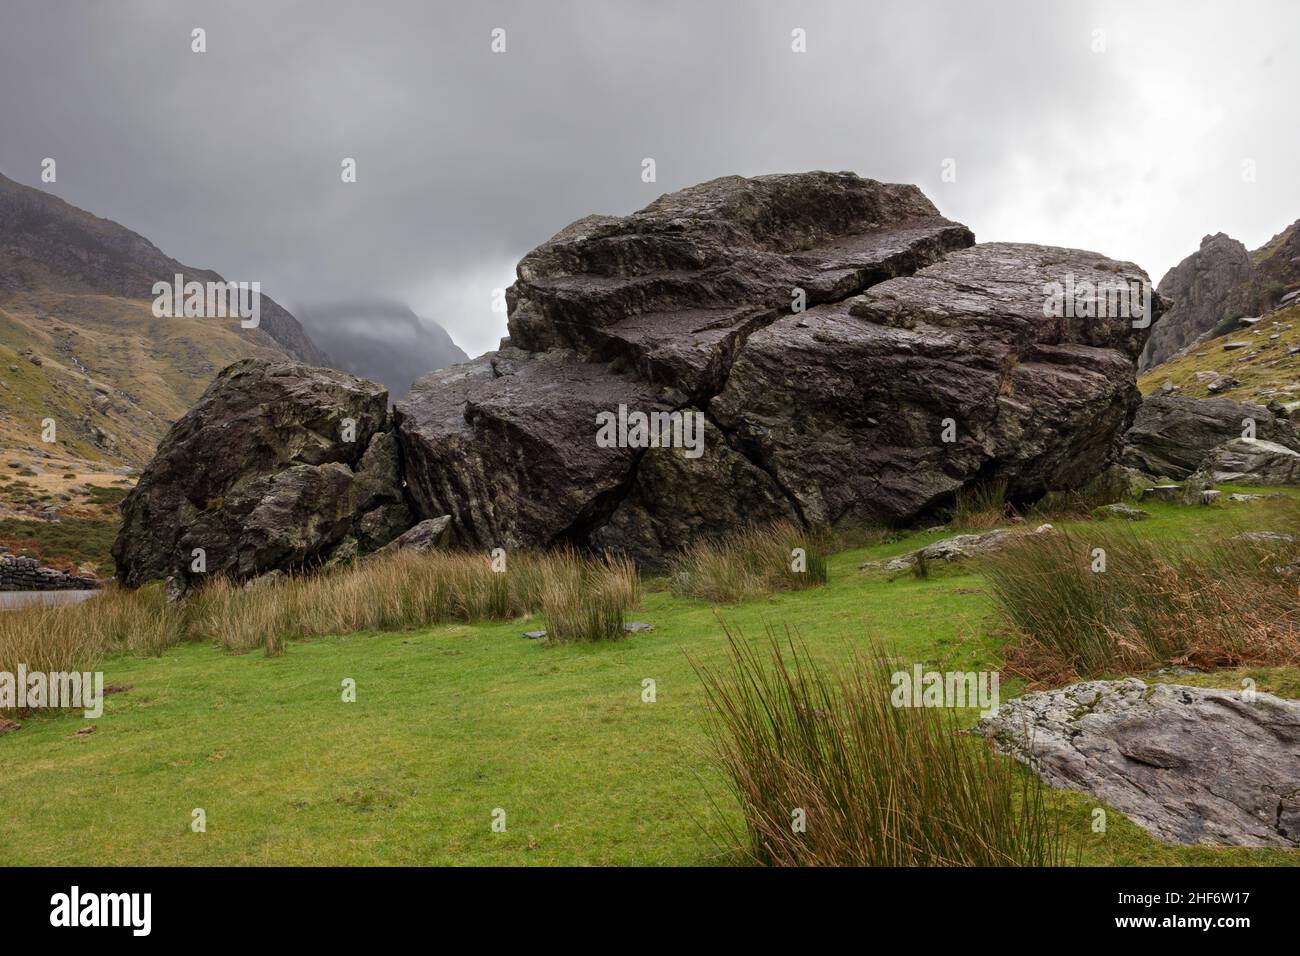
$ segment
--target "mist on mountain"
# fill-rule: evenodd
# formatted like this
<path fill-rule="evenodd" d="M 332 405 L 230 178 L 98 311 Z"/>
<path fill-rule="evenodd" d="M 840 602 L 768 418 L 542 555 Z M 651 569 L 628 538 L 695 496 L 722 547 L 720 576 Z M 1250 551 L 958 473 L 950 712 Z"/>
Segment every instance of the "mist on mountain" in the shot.
<path fill-rule="evenodd" d="M 403 397 L 413 382 L 427 372 L 467 360 L 468 356 L 438 323 L 418 316 L 406 305 L 400 302 L 377 299 L 295 306 L 294 312 L 315 342 L 333 358 L 336 367 L 382 384 L 389 389 L 390 401 Z"/>

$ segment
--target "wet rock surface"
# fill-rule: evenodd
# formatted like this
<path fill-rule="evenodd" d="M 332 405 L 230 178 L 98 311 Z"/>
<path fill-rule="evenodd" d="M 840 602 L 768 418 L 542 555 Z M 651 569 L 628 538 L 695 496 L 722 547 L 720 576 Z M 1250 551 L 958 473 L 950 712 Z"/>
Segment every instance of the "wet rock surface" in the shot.
<path fill-rule="evenodd" d="M 1203 467 L 1213 482 L 1236 482 L 1251 485 L 1300 485 L 1300 452 L 1275 442 L 1239 438 L 1225 443 L 1214 450 Z"/>
<path fill-rule="evenodd" d="M 1142 275 L 1138 269 L 1086 252 L 1016 244 L 987 244 L 958 252 L 911 277 L 887 281 L 854 299 L 783 318 L 751 336 L 735 362 L 726 388 L 710 406 L 712 416 L 795 500 L 803 520 L 834 526 L 911 518 L 971 483 L 1006 479 L 1009 496 L 1030 496 L 1082 484 L 1100 472 L 1139 401 L 1132 365 L 1143 339 L 1129 319 L 1049 318 L 1044 315 L 1044 287 L 1067 273 L 1105 283 Z"/>

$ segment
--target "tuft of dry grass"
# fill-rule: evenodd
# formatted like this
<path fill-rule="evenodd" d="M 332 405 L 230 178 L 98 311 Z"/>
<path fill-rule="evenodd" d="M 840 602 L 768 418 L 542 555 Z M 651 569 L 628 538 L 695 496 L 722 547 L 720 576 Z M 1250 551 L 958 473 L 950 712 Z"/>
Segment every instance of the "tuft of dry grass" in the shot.
<path fill-rule="evenodd" d="M 786 521 L 764 526 L 750 526 L 721 538 L 701 540 L 686 548 L 670 564 L 670 578 L 674 593 L 713 602 L 733 603 L 781 590 L 797 590 L 824 585 L 827 580 L 827 557 L 831 544 L 829 537 L 822 532 L 805 529 L 793 522 Z"/>
<path fill-rule="evenodd" d="M 989 529 L 1005 525 L 1016 513 L 1014 507 L 1006 500 L 1007 482 L 1004 478 L 993 481 L 968 486 L 957 491 L 953 499 L 951 524 L 956 527 L 970 529 Z"/>
<path fill-rule="evenodd" d="M 1062 819 L 1049 808 L 1042 783 L 1010 760 L 993 754 L 983 742 L 960 735 L 952 715 L 940 709 L 895 707 L 890 700 L 892 664 L 879 644 L 836 671 L 824 672 L 788 634 L 784 646 L 769 629 L 766 656 L 728 629 L 729 661 L 718 669 L 696 665 L 711 707 L 710 731 L 717 756 L 744 818 L 745 835 L 731 834 L 739 852 L 756 864 L 780 866 L 1035 866 L 1063 864 L 1067 857 Z"/>
<path fill-rule="evenodd" d="M 1150 669 L 1170 663 L 1190 664 L 1206 669 L 1247 665 L 1282 665 L 1300 662 L 1300 573 L 1287 569 L 1296 565 L 1298 553 L 1294 539 L 1245 540 L 1228 530 L 1201 536 L 1194 541 L 1173 541 L 1140 537 L 1133 529 L 1098 526 L 1082 532 L 1024 536 L 985 562 L 992 596 L 1015 635 L 1008 650 L 1008 667 L 1039 684 L 1057 685 L 1077 679 Z M 1281 510 L 1291 534 L 1300 533 L 1300 515 L 1293 507 Z M 1104 571 L 1095 569 L 1104 555 Z"/>
<path fill-rule="evenodd" d="M 89 601 L 74 605 L 54 607 L 38 607 L 0 612 L 0 672 L 16 673 L 19 664 L 25 665 L 28 671 L 63 672 L 89 669 L 106 653 L 123 650 L 139 653 L 156 654 L 186 638 L 185 617 L 179 608 L 167 605 L 161 587 L 152 586 L 133 591 L 111 587 Z"/>
<path fill-rule="evenodd" d="M 544 554 L 522 553 L 508 557 L 504 570 L 494 570 L 490 556 L 463 552 L 421 555 L 405 552 L 381 557 L 325 574 L 279 578 L 255 584 L 250 592 L 223 579 L 212 582 L 195 597 L 195 632 L 236 652 L 267 646 L 268 639 L 307 638 L 369 630 L 395 631 L 443 623 L 512 620 L 541 610 L 555 640 L 594 639 L 622 634 L 622 611 L 640 601 L 640 581 L 634 566 L 626 560 L 584 557 L 568 549 Z"/>

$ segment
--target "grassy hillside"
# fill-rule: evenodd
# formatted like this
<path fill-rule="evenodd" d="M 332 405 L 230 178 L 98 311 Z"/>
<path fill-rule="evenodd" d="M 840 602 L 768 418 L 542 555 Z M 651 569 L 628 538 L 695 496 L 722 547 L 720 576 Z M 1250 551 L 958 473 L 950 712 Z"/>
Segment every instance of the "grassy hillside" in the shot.
<path fill-rule="evenodd" d="M 47 292 L 18 294 L 0 304 L 0 446 L 8 450 L 124 465 L 143 465 L 168 426 L 192 405 L 219 369 L 245 356 L 274 357 L 279 353 L 229 320 L 154 318 L 148 301 L 99 295 Z M 56 444 L 42 442 L 42 421 L 48 417 L 58 424 Z"/>
<path fill-rule="evenodd" d="M 977 566 L 936 567 L 928 579 L 860 571 L 863 561 L 892 557 L 943 535 L 931 532 L 834 555 L 827 587 L 716 606 L 653 589 L 631 616 L 656 628 L 612 643 L 547 646 L 520 637 L 540 620 L 339 637 L 291 644 L 283 656 L 229 655 L 208 644 L 188 644 L 155 657 L 117 656 L 104 661 L 105 683 L 129 688 L 110 696 L 92 734 L 77 734 L 88 722 L 74 715 L 28 718 L 20 731 L 1 735 L 0 864 L 623 864 L 708 864 L 732 861 L 716 839 L 722 827 L 740 822 L 707 750 L 703 691 L 691 662 L 716 662 L 725 652 L 722 622 L 757 641 L 766 625 L 797 630 L 820 660 L 835 661 L 873 637 L 887 641 L 901 658 L 945 670 L 998 669 L 1005 636 Z M 1300 851 L 1165 846 L 1113 811 L 1106 834 L 1090 831 L 1092 800 L 1059 792 L 1053 797 L 1089 864 L 1300 864 Z M 1153 538 L 1190 538 L 1207 529 L 1266 524 L 1269 511 L 1257 502 L 1200 508 L 1154 504 L 1153 517 L 1132 527 Z M 1300 668 L 1252 669 L 1261 690 L 1300 695 Z M 1237 688 L 1245 672 L 1221 671 L 1192 679 Z M 207 833 L 190 832 L 193 809 L 206 811 Z M 356 703 L 341 702 L 341 683 L 356 680 Z M 506 810 L 506 833 L 491 832 L 495 808 Z M 643 680 L 655 680 L 657 701 L 642 703 Z M 1004 675 L 1004 699 L 1024 689 Z"/>
<path fill-rule="evenodd" d="M 153 317 L 149 301 L 86 293 L 46 291 L 15 294 L 0 302 L 0 546 L 60 566 L 84 564 L 104 575 L 113 571 L 107 548 L 117 528 L 116 504 L 130 484 L 129 476 L 147 462 L 170 424 L 186 412 L 221 368 L 243 357 L 279 357 L 283 354 L 268 338 L 241 330 L 237 321 Z M 54 442 L 43 441 L 46 419 L 55 421 Z"/>
<path fill-rule="evenodd" d="M 1141 375 L 1137 383 L 1144 394 L 1149 394 L 1168 381 L 1178 386 L 1183 394 L 1199 398 L 1211 397 L 1209 375 L 1197 380 L 1197 373 L 1214 373 L 1235 378 L 1241 382 L 1240 386 L 1219 393 L 1219 397 L 1265 404 L 1272 400 L 1294 405 L 1300 402 L 1300 350 L 1300 326 L 1300 305 L 1264 316 L 1255 326 L 1236 330 L 1192 346 L 1170 360 Z M 1249 347 L 1225 351 L 1224 345 L 1234 342 L 1249 342 Z"/>

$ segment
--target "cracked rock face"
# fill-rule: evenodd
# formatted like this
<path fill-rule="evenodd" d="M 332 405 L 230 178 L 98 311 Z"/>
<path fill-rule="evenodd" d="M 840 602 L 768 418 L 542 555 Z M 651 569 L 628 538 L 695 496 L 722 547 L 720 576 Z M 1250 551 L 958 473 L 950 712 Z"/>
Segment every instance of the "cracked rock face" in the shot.
<path fill-rule="evenodd" d="M 1199 250 L 1186 258 L 1165 275 L 1159 285 L 1159 294 L 1173 305 L 1153 330 L 1140 358 L 1140 367 L 1144 370 L 1166 361 L 1224 319 L 1257 314 L 1256 299 L 1250 287 L 1255 272 L 1249 254 L 1241 242 L 1221 233 L 1204 237 Z"/>
<path fill-rule="evenodd" d="M 1132 677 L 1126 680 L 1085 682 L 1049 692 L 1029 694 L 1003 704 L 996 716 L 980 719 L 977 729 L 1001 750 L 1028 764 L 1050 785 L 1084 792 L 1117 808 L 1160 839 L 1183 844 L 1209 843 L 1248 846 L 1300 847 L 1300 703 L 1260 693 L 1247 700 L 1241 692 L 1162 684 L 1150 685 Z"/>
<path fill-rule="evenodd" d="M 912 517 L 973 482 L 1006 478 L 1011 494 L 1029 496 L 1082 484 L 1103 468 L 1138 402 L 1133 366 L 1146 334 L 1127 317 L 1046 317 L 1046 287 L 1066 279 L 1103 285 L 1147 280 L 1137 267 L 1080 251 L 1002 244 L 973 247 L 968 229 L 944 219 L 916 187 L 883 184 L 845 172 L 718 179 L 665 196 L 631 216 L 581 219 L 523 258 L 510 294 L 510 346 L 476 361 L 424 376 L 395 410 L 411 494 L 422 518 L 452 514 L 455 539 L 480 547 L 536 547 L 564 541 L 622 551 L 653 564 L 698 538 L 781 517 L 830 526 Z M 679 447 L 598 447 L 596 416 L 623 407 L 638 411 L 700 413 L 705 421 L 704 455 L 692 458 Z M 953 442 L 942 439 L 947 420 L 956 424 Z"/>
<path fill-rule="evenodd" d="M 119 580 L 130 586 L 171 576 L 187 582 L 198 576 L 192 572 L 193 549 L 203 548 L 207 575 L 218 573 L 245 580 L 272 570 L 312 566 L 335 555 L 372 551 L 406 530 L 412 521 L 401 485 L 400 451 L 388 419 L 386 389 L 345 373 L 296 364 L 244 359 L 221 372 L 192 409 L 172 426 L 138 483 L 122 504 L 123 525 L 113 547 Z M 353 440 L 346 440 L 345 420 L 353 422 Z"/>
<path fill-rule="evenodd" d="M 791 307 L 795 288 L 802 289 L 807 305 L 840 300 L 887 278 L 907 274 L 975 241 L 967 228 L 944 218 L 915 186 L 878 183 L 849 173 L 813 173 L 754 177 L 723 177 L 664 196 L 627 217 L 590 216 L 569 226 L 520 261 L 517 281 L 510 291 L 510 342 L 531 351 L 565 346 L 602 359 L 622 358 L 649 382 L 668 383 L 696 400 L 720 389 L 734 350 L 750 332 Z"/>
<path fill-rule="evenodd" d="M 600 448 L 596 442 L 596 415 L 622 404 L 648 412 L 670 410 L 663 390 L 562 348 L 537 354 L 510 348 L 422 377 L 395 407 L 395 418 L 405 451 L 408 489 L 422 517 L 452 516 L 457 542 L 487 549 L 538 547 L 566 541 L 581 542 L 592 522 L 602 518 L 630 482 L 640 450 L 628 447 Z"/>
<path fill-rule="evenodd" d="M 1170 305 L 1167 314 L 1153 329 L 1139 362 L 1144 372 L 1211 335 L 1226 330 L 1222 323 L 1244 317 L 1259 316 L 1277 307 L 1300 282 L 1300 221 L 1291 225 L 1255 252 L 1248 252 L 1242 243 L 1221 233 L 1203 238 L 1200 248 L 1169 271 L 1159 283 L 1158 293 Z"/>

